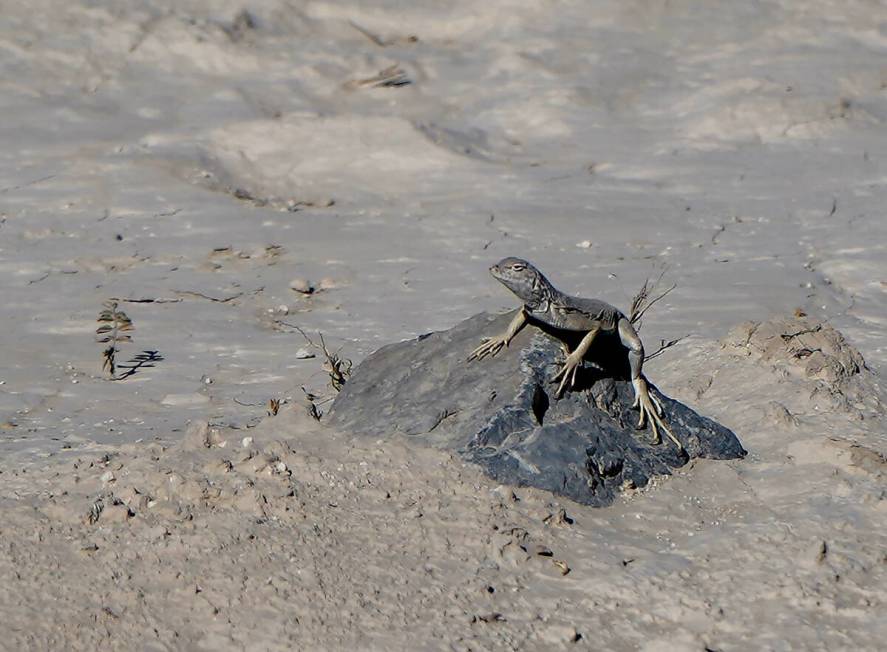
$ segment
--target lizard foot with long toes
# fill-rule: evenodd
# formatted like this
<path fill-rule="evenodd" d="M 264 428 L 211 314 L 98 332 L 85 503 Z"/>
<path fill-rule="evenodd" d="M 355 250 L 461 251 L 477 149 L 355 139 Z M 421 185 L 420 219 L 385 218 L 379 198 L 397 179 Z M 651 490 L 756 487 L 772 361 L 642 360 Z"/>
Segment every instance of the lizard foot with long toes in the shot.
<path fill-rule="evenodd" d="M 561 381 L 555 394 L 555 398 L 560 398 L 565 388 L 569 385 L 570 388 L 575 387 L 577 374 L 582 365 L 582 355 L 577 355 L 577 351 L 567 355 L 563 368 L 550 380 L 555 383 L 561 377 Z"/>
<path fill-rule="evenodd" d="M 492 357 L 496 355 L 503 347 L 507 347 L 516 334 L 526 325 L 526 317 L 522 309 L 520 310 L 511 321 L 505 333 L 496 336 L 484 338 L 479 346 L 472 351 L 467 360 L 469 362 L 482 359 L 488 355 Z"/>
<path fill-rule="evenodd" d="M 684 450 L 683 446 L 662 419 L 663 410 L 660 401 L 650 393 L 645 379 L 641 375 L 632 381 L 635 392 L 635 399 L 632 407 L 638 408 L 639 414 L 638 428 L 643 428 L 648 419 L 653 435 L 652 444 L 661 444 L 661 437 L 658 430 L 661 428 L 682 453 Z"/>
<path fill-rule="evenodd" d="M 496 355 L 503 347 L 508 345 L 508 340 L 503 336 L 495 336 L 482 339 L 482 343 L 472 351 L 468 358 L 468 361 L 483 359 L 488 356 L 492 357 Z"/>

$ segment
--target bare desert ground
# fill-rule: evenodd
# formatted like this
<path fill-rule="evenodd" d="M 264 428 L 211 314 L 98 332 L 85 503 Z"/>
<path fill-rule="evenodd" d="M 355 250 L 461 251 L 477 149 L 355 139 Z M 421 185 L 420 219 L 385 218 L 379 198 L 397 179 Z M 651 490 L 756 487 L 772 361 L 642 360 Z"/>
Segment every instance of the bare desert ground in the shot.
<path fill-rule="evenodd" d="M 887 395 L 883 380 L 887 367 L 887 5 L 877 1 L 690 2 L 668 1 L 487 3 L 152 0 L 5 3 L 0 25 L 0 649 L 321 650 L 878 650 L 887 638 Z M 647 368 L 661 389 L 734 430 L 750 454 L 737 462 L 698 460 L 603 509 L 587 508 L 537 490 L 499 486 L 456 457 L 394 436 L 372 441 L 337 431 L 306 414 L 306 392 L 323 413 L 332 394 L 318 341 L 356 363 L 381 345 L 452 325 L 482 310 L 511 310 L 514 301 L 485 271 L 506 254 L 533 259 L 563 291 L 625 306 L 646 277 L 678 286 L 650 312 L 641 333 L 647 344 L 687 336 Z M 114 298 L 135 326 L 117 356 L 121 381 L 104 373 L 95 317 Z"/>

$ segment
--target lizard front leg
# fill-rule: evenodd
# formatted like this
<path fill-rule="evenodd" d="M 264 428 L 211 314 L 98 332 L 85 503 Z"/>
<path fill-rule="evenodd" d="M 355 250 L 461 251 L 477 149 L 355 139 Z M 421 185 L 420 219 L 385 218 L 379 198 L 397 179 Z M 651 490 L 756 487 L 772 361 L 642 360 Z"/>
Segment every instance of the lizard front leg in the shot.
<path fill-rule="evenodd" d="M 652 443 L 657 444 L 661 442 L 660 427 L 682 452 L 684 447 L 661 418 L 663 413 L 661 403 L 650 393 L 646 380 L 641 372 L 644 356 L 644 350 L 640 338 L 628 319 L 622 318 L 617 326 L 621 342 L 629 349 L 629 359 L 631 371 L 632 383 L 635 395 L 633 407 L 638 408 L 639 412 L 638 428 L 642 428 L 648 419 L 653 433 Z"/>
<path fill-rule="evenodd" d="M 526 316 L 522 308 L 515 316 L 510 323 L 506 331 L 503 335 L 485 338 L 480 346 L 474 349 L 468 357 L 469 362 L 476 359 L 479 360 L 487 356 L 494 356 L 501 350 L 503 346 L 508 346 L 510 342 L 521 329 L 526 325 L 527 321 Z"/>
<path fill-rule="evenodd" d="M 561 382 L 554 397 L 559 399 L 563 391 L 569 382 L 570 387 L 574 386 L 576 381 L 576 377 L 585 355 L 590 347 L 592 342 L 599 331 L 599 327 L 595 326 L 585 335 L 575 350 L 566 357 L 564 366 L 551 380 L 556 381 L 562 377 Z"/>

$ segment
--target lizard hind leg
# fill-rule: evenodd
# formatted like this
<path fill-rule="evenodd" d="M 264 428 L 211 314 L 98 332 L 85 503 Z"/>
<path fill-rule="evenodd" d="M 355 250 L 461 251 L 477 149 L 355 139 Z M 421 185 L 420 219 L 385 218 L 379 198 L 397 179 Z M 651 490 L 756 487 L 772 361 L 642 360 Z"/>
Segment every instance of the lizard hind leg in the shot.
<path fill-rule="evenodd" d="M 662 407 L 660 401 L 650 393 L 648 386 L 644 377 L 640 376 L 632 381 L 635 391 L 635 399 L 633 407 L 638 407 L 640 414 L 637 428 L 642 428 L 648 418 L 653 435 L 652 443 L 657 444 L 661 443 L 660 429 L 665 432 L 669 439 L 677 446 L 679 451 L 684 452 L 683 446 L 662 418 Z"/>
<path fill-rule="evenodd" d="M 635 395 L 633 406 L 639 410 L 638 428 L 642 428 L 648 418 L 653 435 L 653 444 L 661 443 L 659 429 L 663 430 L 680 451 L 684 450 L 681 443 L 662 419 L 663 413 L 661 402 L 650 393 L 646 380 L 642 373 L 642 368 L 644 357 L 644 350 L 643 345 L 636 331 L 628 319 L 623 317 L 618 324 L 618 332 L 623 345 L 629 349 L 629 360 L 631 371 L 631 377 Z"/>

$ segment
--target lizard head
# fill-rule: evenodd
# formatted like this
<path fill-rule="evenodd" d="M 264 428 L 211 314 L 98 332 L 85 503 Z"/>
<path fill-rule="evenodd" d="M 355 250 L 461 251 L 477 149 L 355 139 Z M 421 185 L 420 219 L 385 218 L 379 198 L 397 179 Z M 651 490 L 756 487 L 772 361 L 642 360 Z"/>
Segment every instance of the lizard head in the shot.
<path fill-rule="evenodd" d="M 519 258 L 507 257 L 498 262 L 490 268 L 491 275 L 503 284 L 527 305 L 532 307 L 544 304 L 550 297 L 551 286 L 547 280 L 537 268 L 527 261 Z"/>

